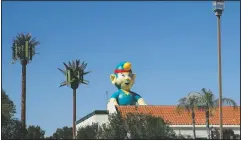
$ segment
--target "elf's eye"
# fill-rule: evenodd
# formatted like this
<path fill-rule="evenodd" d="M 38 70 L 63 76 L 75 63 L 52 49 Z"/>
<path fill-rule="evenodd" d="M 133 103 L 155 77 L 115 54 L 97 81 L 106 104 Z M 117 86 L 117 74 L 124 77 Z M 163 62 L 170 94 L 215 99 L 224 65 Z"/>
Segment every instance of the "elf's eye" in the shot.
<path fill-rule="evenodd" d="M 126 75 L 122 74 L 123 77 L 126 77 L 124 76 Z"/>

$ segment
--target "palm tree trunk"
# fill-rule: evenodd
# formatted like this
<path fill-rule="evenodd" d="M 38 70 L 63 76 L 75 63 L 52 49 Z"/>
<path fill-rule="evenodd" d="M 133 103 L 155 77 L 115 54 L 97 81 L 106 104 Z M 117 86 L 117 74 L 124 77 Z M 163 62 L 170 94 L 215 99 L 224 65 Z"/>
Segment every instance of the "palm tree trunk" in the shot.
<path fill-rule="evenodd" d="M 73 89 L 73 130 L 72 128 L 73 132 L 73 139 L 77 138 L 76 137 L 76 89 Z"/>
<path fill-rule="evenodd" d="M 27 64 L 25 60 L 23 61 L 22 62 L 22 89 L 21 104 L 21 120 L 24 126 L 26 127 L 26 66 Z"/>
<path fill-rule="evenodd" d="M 194 108 L 192 111 L 192 118 L 193 132 L 193 138 L 196 139 L 195 126 L 195 117 Z"/>
<path fill-rule="evenodd" d="M 209 122 L 209 112 L 208 109 L 205 113 L 206 117 L 206 121 L 207 135 L 208 135 L 207 139 L 210 139 L 210 135 Z"/>

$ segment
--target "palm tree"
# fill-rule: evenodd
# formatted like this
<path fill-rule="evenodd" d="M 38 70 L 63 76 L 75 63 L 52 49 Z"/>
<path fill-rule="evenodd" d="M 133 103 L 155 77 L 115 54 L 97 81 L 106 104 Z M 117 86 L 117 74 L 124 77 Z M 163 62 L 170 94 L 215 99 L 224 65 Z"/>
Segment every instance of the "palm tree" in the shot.
<path fill-rule="evenodd" d="M 60 86 L 60 87 L 64 86 L 68 86 L 72 88 L 73 90 L 73 129 L 72 127 L 73 133 L 73 139 L 77 138 L 76 137 L 76 123 L 75 125 L 76 119 L 76 90 L 79 86 L 81 84 L 86 84 L 86 86 L 89 82 L 86 80 L 84 80 L 84 75 L 88 74 L 89 72 L 90 71 L 85 71 L 87 64 L 88 63 L 83 62 L 80 65 L 80 60 L 76 60 L 76 61 L 69 62 L 69 64 L 68 65 L 64 63 L 63 63 L 65 67 L 65 70 L 62 70 L 58 68 L 66 77 L 66 80 L 61 83 Z"/>
<path fill-rule="evenodd" d="M 15 63 L 15 61 L 19 60 L 22 66 L 22 87 L 21 106 L 21 120 L 26 127 L 26 67 L 29 62 L 32 61 L 32 57 L 36 54 L 35 49 L 36 46 L 40 44 L 40 42 L 35 40 L 37 39 L 36 38 L 32 38 L 31 34 L 29 33 L 26 34 L 20 33 L 14 38 L 13 37 L 12 50 L 12 56 L 13 62 L 11 63 Z"/>
<path fill-rule="evenodd" d="M 179 114 L 181 110 L 185 110 L 188 111 L 189 114 L 191 112 L 192 123 L 193 129 L 193 138 L 196 139 L 195 124 L 195 111 L 198 107 L 199 106 L 198 103 L 199 105 L 200 94 L 196 93 L 189 93 L 188 96 L 180 99 L 178 104 L 177 107 L 177 111 Z"/>
<path fill-rule="evenodd" d="M 209 120 L 210 116 L 212 116 L 212 112 L 219 106 L 219 99 L 214 99 L 214 95 L 211 90 L 207 90 L 204 88 L 202 88 L 200 93 L 202 97 L 201 98 L 200 103 L 200 107 L 205 110 L 206 125 L 208 136 L 207 138 L 210 139 L 210 135 Z M 235 108 L 237 107 L 237 103 L 233 100 L 229 98 L 222 98 L 223 105 L 224 104 L 226 104 L 234 107 Z"/>

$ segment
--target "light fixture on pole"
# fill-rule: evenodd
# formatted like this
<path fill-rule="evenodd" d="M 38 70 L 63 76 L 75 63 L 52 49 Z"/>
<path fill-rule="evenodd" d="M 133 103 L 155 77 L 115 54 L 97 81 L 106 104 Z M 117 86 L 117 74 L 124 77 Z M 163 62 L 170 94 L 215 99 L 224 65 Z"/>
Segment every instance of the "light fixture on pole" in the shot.
<path fill-rule="evenodd" d="M 223 11 L 224 11 L 224 6 L 225 8 L 224 1 L 225 0 L 215 0 L 217 1 L 213 1 L 213 9 L 215 13 L 216 16 L 221 16 Z"/>
<path fill-rule="evenodd" d="M 220 22 L 220 18 L 224 9 L 224 0 L 217 0 L 213 2 L 213 9 L 215 13 L 215 14 L 217 17 L 217 28 L 218 44 L 218 84 L 219 100 L 219 113 L 220 129 L 220 139 L 223 139 L 223 130 L 222 125 L 223 127 L 222 118 L 222 79 L 221 62 L 221 39 Z"/>

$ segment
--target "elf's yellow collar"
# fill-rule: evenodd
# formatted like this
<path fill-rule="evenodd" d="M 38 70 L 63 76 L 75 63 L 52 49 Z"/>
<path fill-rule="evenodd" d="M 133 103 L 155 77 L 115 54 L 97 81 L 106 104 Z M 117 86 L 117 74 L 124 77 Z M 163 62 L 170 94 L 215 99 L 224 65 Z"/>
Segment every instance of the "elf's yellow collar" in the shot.
<path fill-rule="evenodd" d="M 125 94 L 127 95 L 130 94 L 130 91 L 128 91 L 121 89 L 124 93 Z"/>

